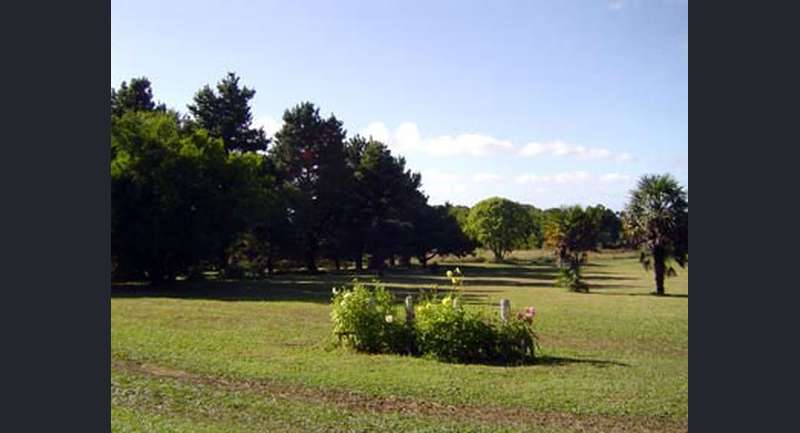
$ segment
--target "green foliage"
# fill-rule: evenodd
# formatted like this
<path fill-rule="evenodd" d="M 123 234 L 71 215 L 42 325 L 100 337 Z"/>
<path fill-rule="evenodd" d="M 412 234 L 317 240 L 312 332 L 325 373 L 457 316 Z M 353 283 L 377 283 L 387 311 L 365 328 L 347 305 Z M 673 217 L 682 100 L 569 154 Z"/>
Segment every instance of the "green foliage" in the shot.
<path fill-rule="evenodd" d="M 347 142 L 346 150 L 348 165 L 353 169 L 352 188 L 343 195 L 346 213 L 343 237 L 349 255 L 355 258 L 357 269 L 361 267 L 360 258 L 367 252 L 371 258 L 370 267 L 381 270 L 386 259 L 396 255 L 407 257 L 426 255 L 430 251 L 438 249 L 455 249 L 452 231 L 447 220 L 439 220 L 435 209 L 427 205 L 427 198 L 420 192 L 421 176 L 407 169 L 405 159 L 393 155 L 386 145 L 374 140 L 357 136 Z"/>
<path fill-rule="evenodd" d="M 530 234 L 532 229 L 531 221 L 524 207 L 517 203 L 503 198 L 493 197 L 477 203 L 470 211 L 467 224 L 467 233 L 493 252 L 496 261 L 503 260 L 504 255 L 523 245 Z"/>
<path fill-rule="evenodd" d="M 221 138 L 227 151 L 265 151 L 269 142 L 262 128 L 253 128 L 250 101 L 255 96 L 255 91 L 239 84 L 240 78 L 233 73 L 229 73 L 217 84 L 215 92 L 208 84 L 198 91 L 194 97 L 194 103 L 187 106 L 197 124 L 208 131 L 212 137 Z"/>
<path fill-rule="evenodd" d="M 654 269 L 657 294 L 664 294 L 664 278 L 677 274 L 671 262 L 683 267 L 688 263 L 688 194 L 671 175 L 648 175 L 641 178 L 636 188 L 631 194 L 631 199 L 623 214 L 626 237 L 632 244 L 642 248 L 640 259 L 645 269 Z"/>
<path fill-rule="evenodd" d="M 591 219 L 597 222 L 598 226 L 598 238 L 597 236 L 598 245 L 604 248 L 611 248 L 620 246 L 622 239 L 622 222 L 620 216 L 612 210 L 598 204 L 595 206 L 588 206 L 585 211 L 589 214 Z"/>
<path fill-rule="evenodd" d="M 333 333 L 344 346 L 370 353 L 410 353 L 421 354 L 445 362 L 476 363 L 498 363 L 513 364 L 533 361 L 536 336 L 532 329 L 533 311 L 532 307 L 503 323 L 498 324 L 479 313 L 465 308 L 460 289 L 463 279 L 460 269 L 456 268 L 455 273 L 449 270 L 446 275 L 452 281 L 453 292 L 443 297 L 428 293 L 416 307 L 413 321 L 400 322 L 395 309 L 392 296 L 379 282 L 372 288 L 357 282 L 350 288 L 341 290 L 335 289 L 332 309 Z"/>
<path fill-rule="evenodd" d="M 172 280 L 179 272 L 187 272 L 204 262 L 217 262 L 229 243 L 244 227 L 262 188 L 259 182 L 262 159 L 254 155 L 226 155 L 221 141 L 213 139 L 202 129 L 186 132 L 181 129 L 173 115 L 157 112 L 131 111 L 112 119 L 111 197 L 112 201 L 112 257 L 122 269 L 145 274 L 151 280 Z"/>
<path fill-rule="evenodd" d="M 530 234 L 526 240 L 525 246 L 530 249 L 537 249 L 542 248 L 544 241 L 544 234 L 543 230 L 545 222 L 545 215 L 543 211 L 531 205 L 523 204 L 522 206 L 524 207 L 530 219 Z"/>
<path fill-rule="evenodd" d="M 343 209 L 341 205 L 351 184 L 352 173 L 347 164 L 344 145 L 345 133 L 341 122 L 332 115 L 325 120 L 320 116 L 319 109 L 309 102 L 305 102 L 285 112 L 283 118 L 284 123 L 281 130 L 276 133 L 275 144 L 269 151 L 270 158 L 274 162 L 278 177 L 286 194 L 288 211 L 297 236 L 298 256 L 302 257 L 310 271 L 316 271 L 316 261 L 320 251 L 320 246 L 333 236 L 335 227 L 343 220 Z"/>
<path fill-rule="evenodd" d="M 440 300 L 436 298 L 428 300 L 415 308 L 415 325 L 418 347 L 420 352 L 446 362 L 478 362 L 490 359 L 493 355 L 493 330 L 478 313 L 466 310 L 459 295 L 447 295 Z"/>
<path fill-rule="evenodd" d="M 581 273 L 582 269 L 581 266 L 565 266 L 560 268 L 559 267 L 558 276 L 556 280 L 556 285 L 570 290 L 576 292 L 588 293 L 589 289 L 588 285 L 582 280 Z M 585 263 L 585 255 L 581 256 L 582 263 Z"/>
<path fill-rule="evenodd" d="M 399 320 L 392 295 L 382 284 L 378 283 L 371 287 L 355 280 L 351 288 L 333 289 L 334 295 L 331 316 L 334 325 L 333 330 L 334 336 L 345 346 L 361 351 L 372 353 L 403 353 L 409 351 L 411 341 L 410 332 Z"/>
<path fill-rule="evenodd" d="M 438 256 L 445 256 L 450 255 L 458 257 L 463 257 L 469 254 L 474 254 L 476 243 L 463 232 L 457 220 L 449 211 L 450 205 L 430 206 L 424 203 L 419 205 L 413 218 L 413 235 L 405 239 L 406 247 L 419 261 L 425 267 L 428 261 Z"/>
<path fill-rule="evenodd" d="M 146 111 L 166 111 L 166 107 L 162 104 L 156 105 L 153 99 L 153 95 L 150 81 L 145 77 L 131 79 L 129 84 L 124 81 L 121 84 L 119 90 L 111 88 L 111 112 L 112 116 L 122 116 L 125 112 Z"/>
<path fill-rule="evenodd" d="M 586 263 L 588 251 L 596 250 L 600 231 L 600 215 L 595 212 L 589 212 L 578 206 L 571 206 L 548 212 L 544 230 L 545 240 L 545 245 L 553 250 L 554 255 L 558 258 L 560 269 L 558 284 L 573 291 L 588 291 L 588 287 L 581 281 L 581 268 Z"/>

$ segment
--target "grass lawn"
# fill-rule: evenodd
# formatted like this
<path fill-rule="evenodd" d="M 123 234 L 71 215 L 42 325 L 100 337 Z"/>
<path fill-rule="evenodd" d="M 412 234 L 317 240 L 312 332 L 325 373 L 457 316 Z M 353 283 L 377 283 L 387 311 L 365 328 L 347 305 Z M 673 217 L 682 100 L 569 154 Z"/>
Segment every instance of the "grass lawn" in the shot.
<path fill-rule="evenodd" d="M 136 285 L 119 285 L 112 288 L 112 431 L 211 432 L 301 431 L 305 432 L 372 431 L 501 432 L 688 431 L 688 268 L 667 281 L 667 297 L 650 296 L 654 286 L 652 273 L 644 272 L 633 253 L 593 254 L 585 271 L 591 294 L 576 294 L 554 287 L 555 271 L 539 250 L 514 254 L 506 264 L 461 263 L 468 303 L 496 312 L 500 298 L 510 298 L 513 311 L 532 304 L 537 310 L 535 326 L 542 340 L 541 359 L 536 365 L 517 367 L 448 364 L 426 359 L 385 355 L 363 355 L 331 347 L 329 304 L 332 285 L 343 285 L 353 277 L 345 272 L 313 276 L 298 274 L 279 275 L 260 281 L 182 283 L 167 292 Z M 447 288 L 444 272 L 455 263 L 441 263 L 438 275 L 417 269 L 390 271 L 381 279 L 401 296 L 437 284 Z"/>

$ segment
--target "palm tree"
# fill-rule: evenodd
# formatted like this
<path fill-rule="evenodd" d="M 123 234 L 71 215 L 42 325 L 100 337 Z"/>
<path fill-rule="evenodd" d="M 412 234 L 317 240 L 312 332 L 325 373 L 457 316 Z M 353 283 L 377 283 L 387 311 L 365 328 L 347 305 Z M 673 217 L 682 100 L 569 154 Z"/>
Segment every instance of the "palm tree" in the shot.
<path fill-rule="evenodd" d="M 636 189 L 631 192 L 631 199 L 623 214 L 623 219 L 626 235 L 633 244 L 642 249 L 640 261 L 647 270 L 654 269 L 657 295 L 664 295 L 664 277 L 676 275 L 672 262 L 683 268 L 688 262 L 688 194 L 670 174 L 665 175 L 646 175 L 640 179 Z"/>

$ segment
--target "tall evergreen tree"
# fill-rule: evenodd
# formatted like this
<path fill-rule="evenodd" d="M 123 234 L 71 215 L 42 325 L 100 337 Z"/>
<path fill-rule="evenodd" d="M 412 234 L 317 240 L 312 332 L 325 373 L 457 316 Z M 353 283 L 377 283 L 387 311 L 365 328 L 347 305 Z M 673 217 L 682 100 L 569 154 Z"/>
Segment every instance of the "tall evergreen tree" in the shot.
<path fill-rule="evenodd" d="M 415 225 L 420 209 L 427 207 L 427 198 L 419 191 L 421 176 L 406 169 L 404 157 L 394 157 L 384 144 L 374 140 L 356 136 L 347 143 L 348 163 L 354 173 L 351 193 L 348 201 L 347 233 L 348 248 L 356 263 L 357 271 L 362 268 L 361 260 L 365 253 L 369 254 L 370 260 L 369 267 L 381 272 L 387 260 L 392 261 L 395 256 L 410 257 L 416 254 L 416 250 L 408 247 L 415 237 Z"/>
<path fill-rule="evenodd" d="M 342 123 L 332 115 L 324 120 L 319 114 L 319 109 L 309 102 L 304 102 L 284 112 L 282 129 L 275 135 L 275 144 L 270 150 L 269 154 L 274 163 L 280 180 L 286 189 L 291 218 L 298 233 L 302 256 L 309 271 L 315 271 L 321 245 L 334 233 L 335 223 L 341 220 L 342 210 L 340 200 L 348 185 L 347 179 L 350 174 L 346 161 L 344 143 L 346 133 L 342 127 Z"/>
<path fill-rule="evenodd" d="M 145 77 L 131 79 L 129 84 L 123 81 L 118 90 L 111 88 L 111 113 L 115 116 L 120 116 L 126 112 L 133 111 L 166 111 L 165 104 L 157 104 L 154 102 L 151 82 Z"/>
<path fill-rule="evenodd" d="M 194 103 L 187 106 L 197 124 L 208 131 L 212 137 L 221 138 L 227 151 L 265 151 L 269 143 L 263 128 L 253 128 L 252 124 L 253 120 L 250 105 L 250 101 L 255 94 L 255 90 L 239 85 L 240 77 L 231 72 L 216 85 L 216 92 L 208 84 L 198 91 L 194 97 Z"/>

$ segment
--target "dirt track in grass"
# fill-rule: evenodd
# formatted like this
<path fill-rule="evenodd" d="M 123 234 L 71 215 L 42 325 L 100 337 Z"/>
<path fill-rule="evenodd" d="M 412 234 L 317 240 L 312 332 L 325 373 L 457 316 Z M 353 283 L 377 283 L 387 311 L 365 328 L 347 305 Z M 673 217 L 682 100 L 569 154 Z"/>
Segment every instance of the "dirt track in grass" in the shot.
<path fill-rule="evenodd" d="M 588 416 L 557 412 L 541 412 L 528 409 L 480 405 L 450 405 L 403 397 L 381 397 L 334 389 L 319 389 L 267 380 L 257 380 L 235 379 L 197 374 L 148 363 L 119 360 L 112 360 L 112 369 L 117 371 L 173 380 L 183 383 L 204 385 L 232 391 L 242 391 L 276 398 L 330 405 L 349 411 L 366 411 L 376 413 L 391 413 L 490 424 L 499 424 L 517 427 L 546 427 L 575 432 L 626 432 L 688 432 L 688 422 L 654 417 L 630 416 L 626 417 L 593 415 Z"/>

